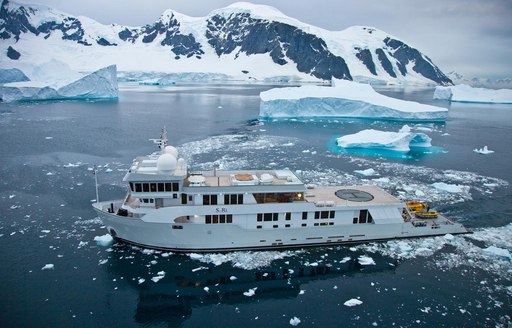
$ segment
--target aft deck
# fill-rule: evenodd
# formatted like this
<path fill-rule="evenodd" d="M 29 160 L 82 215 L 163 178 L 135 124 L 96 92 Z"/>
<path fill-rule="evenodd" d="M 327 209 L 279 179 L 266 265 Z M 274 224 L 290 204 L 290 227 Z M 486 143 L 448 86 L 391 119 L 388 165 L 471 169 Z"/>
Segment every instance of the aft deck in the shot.
<path fill-rule="evenodd" d="M 387 193 L 383 190 L 375 186 L 315 186 L 312 188 L 308 188 L 305 195 L 305 200 L 308 202 L 315 203 L 316 206 L 337 206 L 341 205 L 350 206 L 360 206 L 363 204 L 379 205 L 400 204 L 401 201 Z M 340 198 L 336 193 L 343 190 L 343 195 L 349 195 L 345 198 Z"/>

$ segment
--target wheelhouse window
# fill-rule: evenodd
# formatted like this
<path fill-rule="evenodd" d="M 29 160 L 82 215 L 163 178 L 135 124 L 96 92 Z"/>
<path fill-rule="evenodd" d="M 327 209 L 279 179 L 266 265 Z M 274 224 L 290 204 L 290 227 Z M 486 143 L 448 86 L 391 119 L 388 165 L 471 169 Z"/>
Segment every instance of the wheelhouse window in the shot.
<path fill-rule="evenodd" d="M 224 204 L 229 205 L 229 204 L 234 205 L 239 204 L 243 204 L 243 194 L 227 194 L 225 195 L 224 196 Z"/>
<path fill-rule="evenodd" d="M 211 195 L 203 195 L 203 205 L 217 205 L 217 195 L 215 194 Z"/>

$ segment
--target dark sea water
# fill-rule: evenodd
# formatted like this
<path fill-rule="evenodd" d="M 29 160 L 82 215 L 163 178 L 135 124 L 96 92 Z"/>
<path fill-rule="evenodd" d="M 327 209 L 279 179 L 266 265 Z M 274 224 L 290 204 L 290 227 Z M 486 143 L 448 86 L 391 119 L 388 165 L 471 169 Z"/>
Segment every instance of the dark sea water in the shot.
<path fill-rule="evenodd" d="M 512 194 L 509 184 L 512 180 L 512 106 L 494 105 L 451 104 L 432 100 L 433 89 L 378 89 L 391 96 L 450 108 L 446 123 L 408 123 L 414 131 L 426 133 L 439 151 L 388 157 L 381 154 L 339 152 L 332 144 L 334 137 L 370 128 L 397 132 L 405 123 L 342 119 L 259 121 L 259 93 L 270 86 L 188 85 L 167 87 L 123 85 L 117 102 L 56 102 L 0 104 L 0 207 L 2 214 L 0 225 L 0 327 L 92 327 L 288 327 L 300 320 L 297 327 L 393 327 L 510 327 L 512 323 L 512 266 L 510 258 L 496 255 L 491 249 L 512 252 Z M 93 238 L 107 233 L 90 206 L 95 194 L 92 166 L 99 165 L 100 199 L 122 198 L 127 190 L 121 181 L 133 158 L 157 150 L 148 139 L 157 138 L 163 125 L 167 127 L 170 141 L 195 168 L 288 168 L 301 171 L 304 181 L 320 184 L 376 184 L 402 199 L 421 199 L 475 231 L 472 235 L 439 237 L 348 246 L 285 251 L 179 255 L 140 249 L 117 243 L 106 246 L 97 245 Z M 460 192 L 451 193 L 432 187 L 437 182 L 460 186 Z M 359 177 L 354 171 L 372 168 L 380 175 L 371 177 Z M 495 154 L 479 155 L 472 150 L 487 145 Z M 350 307 L 343 303 L 357 298 L 362 304 Z M 361 265 L 362 259 L 373 259 L 374 265 Z"/>

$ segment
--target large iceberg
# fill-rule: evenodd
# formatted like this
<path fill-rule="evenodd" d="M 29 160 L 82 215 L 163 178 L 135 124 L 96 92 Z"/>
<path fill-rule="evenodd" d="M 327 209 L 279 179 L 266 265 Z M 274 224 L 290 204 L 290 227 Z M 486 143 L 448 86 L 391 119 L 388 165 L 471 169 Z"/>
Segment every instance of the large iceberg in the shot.
<path fill-rule="evenodd" d="M 411 150 L 411 147 L 431 147 L 431 138 L 427 135 L 423 133 L 412 133 L 410 126 L 405 125 L 397 132 L 392 132 L 369 129 L 361 131 L 357 133 L 340 137 L 336 141 L 338 146 L 345 148 L 364 148 L 383 149 L 403 152 L 407 152 Z"/>
<path fill-rule="evenodd" d="M 444 87 L 440 86 L 437 86 L 434 93 L 433 99 L 449 100 L 453 102 L 482 103 L 491 103 L 512 104 L 512 89 L 500 89 L 498 90 L 482 88 L 475 88 L 464 84 Z"/>
<path fill-rule="evenodd" d="M 369 85 L 345 80 L 333 80 L 332 87 L 311 85 L 296 87 L 276 88 L 260 93 L 260 116 L 267 118 L 306 117 L 345 117 L 402 120 L 420 120 L 437 121 L 446 119 L 448 110 L 444 108 L 388 97 L 378 93 Z"/>
<path fill-rule="evenodd" d="M 43 65 L 29 69 L 24 72 L 30 79 L 31 81 L 7 83 L 0 87 L 0 98 L 5 102 L 61 99 L 114 99 L 118 98 L 117 70 L 115 65 L 102 68 L 89 74 L 82 74 L 71 70 L 66 64 L 56 61 L 51 61 Z"/>

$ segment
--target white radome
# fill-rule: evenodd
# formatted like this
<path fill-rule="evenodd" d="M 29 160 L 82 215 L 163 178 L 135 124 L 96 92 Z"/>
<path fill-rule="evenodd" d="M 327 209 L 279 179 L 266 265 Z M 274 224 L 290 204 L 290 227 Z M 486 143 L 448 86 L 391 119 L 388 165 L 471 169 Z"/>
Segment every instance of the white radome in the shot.
<path fill-rule="evenodd" d="M 160 156 L 159 157 L 157 161 L 157 170 L 162 172 L 169 171 L 173 171 L 176 169 L 177 165 L 177 161 L 176 157 L 172 154 L 168 153 L 165 153 Z"/>
<path fill-rule="evenodd" d="M 178 151 L 175 147 L 171 146 L 166 146 L 163 151 L 164 154 L 171 154 L 176 158 L 178 158 Z"/>

